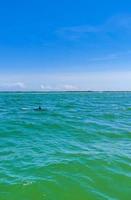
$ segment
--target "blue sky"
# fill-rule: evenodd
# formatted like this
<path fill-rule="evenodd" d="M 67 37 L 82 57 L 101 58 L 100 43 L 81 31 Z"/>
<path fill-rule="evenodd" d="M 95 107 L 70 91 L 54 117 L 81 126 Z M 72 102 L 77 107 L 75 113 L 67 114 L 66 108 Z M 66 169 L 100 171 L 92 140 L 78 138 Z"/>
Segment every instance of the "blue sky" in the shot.
<path fill-rule="evenodd" d="M 21 1 L 11 0 L 13 1 L 5 0 L 0 4 L 0 90 L 131 90 L 131 0 L 112 0 L 108 1 L 102 0 L 76 0 L 36 0 L 25 0 Z"/>

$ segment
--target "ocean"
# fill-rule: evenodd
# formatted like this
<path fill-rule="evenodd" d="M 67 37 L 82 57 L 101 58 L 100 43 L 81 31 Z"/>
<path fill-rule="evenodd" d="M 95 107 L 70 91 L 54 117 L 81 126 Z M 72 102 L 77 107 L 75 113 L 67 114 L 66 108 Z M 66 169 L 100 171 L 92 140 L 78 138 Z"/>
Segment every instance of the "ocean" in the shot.
<path fill-rule="evenodd" d="M 18 92 L 1 92 L 0 95 L 0 200 L 131 200 L 131 92 L 45 92 L 41 93 L 37 92 L 22 93 Z M 43 111 L 37 111 L 33 109 L 39 106 L 46 109 Z"/>

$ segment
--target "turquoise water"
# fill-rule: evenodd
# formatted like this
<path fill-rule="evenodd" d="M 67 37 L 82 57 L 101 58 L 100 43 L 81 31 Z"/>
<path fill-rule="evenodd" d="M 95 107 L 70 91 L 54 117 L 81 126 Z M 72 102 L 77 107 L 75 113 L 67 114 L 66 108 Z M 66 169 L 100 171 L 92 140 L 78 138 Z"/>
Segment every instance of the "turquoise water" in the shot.
<path fill-rule="evenodd" d="M 59 93 L 0 93 L 0 200 L 98 200 L 131 200 L 131 93 L 127 92 L 106 92 L 102 93 L 94 92 L 80 92 L 72 93 L 67 92 Z M 43 112 L 37 112 L 32 109 L 40 105 L 48 109 Z"/>

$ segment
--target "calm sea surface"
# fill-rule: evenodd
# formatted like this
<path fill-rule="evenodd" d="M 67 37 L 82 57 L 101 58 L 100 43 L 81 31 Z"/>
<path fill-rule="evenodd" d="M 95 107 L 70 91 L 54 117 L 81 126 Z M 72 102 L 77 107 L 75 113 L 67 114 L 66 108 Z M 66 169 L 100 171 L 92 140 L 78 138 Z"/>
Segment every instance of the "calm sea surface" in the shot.
<path fill-rule="evenodd" d="M 131 93 L 127 92 L 106 92 L 102 93 L 94 92 L 78 92 L 74 93 L 68 92 L 62 93 L 0 93 L 0 200 L 131 200 Z M 48 109 L 42 112 L 32 110 L 40 105 Z"/>

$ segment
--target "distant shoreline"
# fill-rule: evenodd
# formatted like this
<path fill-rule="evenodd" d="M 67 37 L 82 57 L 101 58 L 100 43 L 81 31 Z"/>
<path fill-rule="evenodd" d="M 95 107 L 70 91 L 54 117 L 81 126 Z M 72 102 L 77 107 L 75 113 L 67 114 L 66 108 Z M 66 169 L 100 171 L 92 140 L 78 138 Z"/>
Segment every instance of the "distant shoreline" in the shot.
<path fill-rule="evenodd" d="M 76 91 L 64 91 L 60 90 L 62 91 L 0 91 L 0 93 L 79 93 L 77 92 L 82 93 L 94 93 L 99 92 L 97 93 L 111 92 L 119 92 L 117 93 L 124 92 L 131 92 L 131 91 L 98 91 L 100 90 L 93 91 L 95 90 L 91 91 L 86 90 L 88 91 L 78 91 L 80 90 Z"/>

